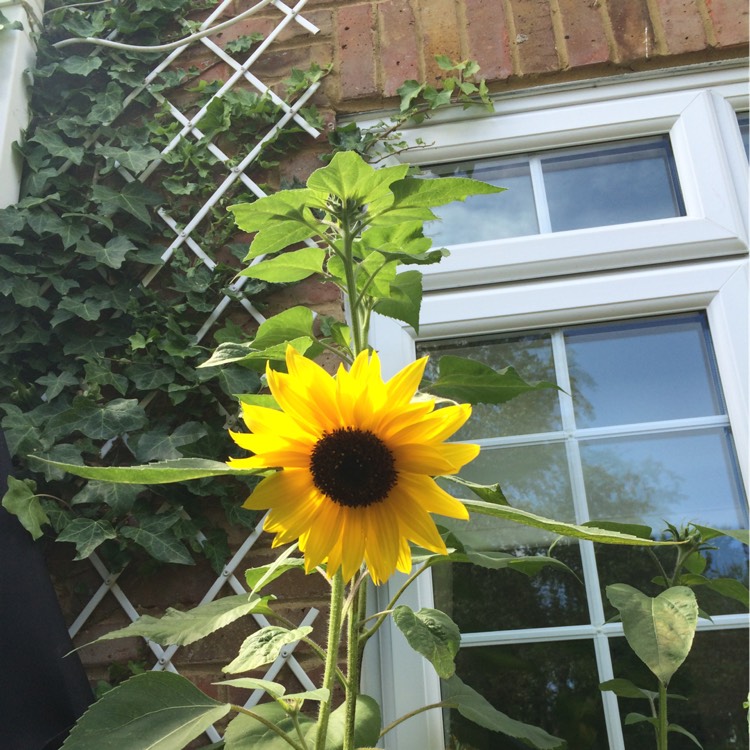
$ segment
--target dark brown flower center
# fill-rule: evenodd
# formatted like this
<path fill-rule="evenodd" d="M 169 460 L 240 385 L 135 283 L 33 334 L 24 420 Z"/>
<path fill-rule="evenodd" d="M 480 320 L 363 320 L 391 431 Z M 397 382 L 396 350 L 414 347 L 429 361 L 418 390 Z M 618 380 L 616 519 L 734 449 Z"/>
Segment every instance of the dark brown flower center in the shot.
<path fill-rule="evenodd" d="M 316 488 L 337 504 L 352 508 L 366 507 L 385 499 L 398 480 L 394 457 L 383 441 L 370 431 L 347 427 L 328 432 L 315 444 L 311 456 L 310 469 Z"/>

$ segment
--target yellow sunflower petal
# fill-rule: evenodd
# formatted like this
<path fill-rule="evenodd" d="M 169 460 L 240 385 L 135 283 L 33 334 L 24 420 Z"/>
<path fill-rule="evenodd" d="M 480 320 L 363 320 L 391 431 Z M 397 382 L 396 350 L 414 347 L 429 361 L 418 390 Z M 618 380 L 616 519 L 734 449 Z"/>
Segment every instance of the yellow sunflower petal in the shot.
<path fill-rule="evenodd" d="M 383 503 L 377 503 L 366 508 L 367 536 L 365 552 L 365 559 L 373 581 L 377 584 L 386 580 L 393 574 L 399 555 L 401 535 L 398 520 L 393 513 L 389 512 Z"/>
<path fill-rule="evenodd" d="M 408 404 L 413 397 L 417 389 L 422 378 L 428 357 L 424 357 L 409 364 L 391 378 L 385 385 L 389 404 L 393 409 Z"/>
<path fill-rule="evenodd" d="M 410 546 L 406 538 L 402 537 L 400 541 L 398 558 L 396 564 L 396 569 L 406 574 L 410 574 L 412 567 L 412 558 Z"/>
<path fill-rule="evenodd" d="M 392 446 L 391 450 L 396 460 L 396 467 L 398 471 L 426 474 L 432 476 L 455 473 L 464 465 L 475 458 L 479 452 L 479 446 L 470 444 L 459 444 L 424 445 L 414 444 Z"/>
<path fill-rule="evenodd" d="M 341 517 L 344 509 L 332 502 L 325 502 L 320 505 L 319 511 L 311 522 L 310 527 L 300 538 L 300 549 L 305 553 L 305 565 L 308 572 L 320 565 L 325 561 L 336 542 L 341 532 Z"/>
<path fill-rule="evenodd" d="M 399 477 L 399 487 L 414 502 L 418 503 L 427 512 L 437 514 L 456 519 L 468 520 L 469 514 L 465 505 L 445 491 L 432 478 L 421 475 L 403 473 Z"/>
<path fill-rule="evenodd" d="M 467 404 L 460 404 L 439 409 L 421 419 L 404 425 L 399 429 L 389 430 L 389 440 L 407 443 L 416 442 L 429 443 L 442 441 L 451 436 L 466 423 L 471 414 L 471 406 Z"/>
<path fill-rule="evenodd" d="M 309 472 L 305 470 L 295 469 L 287 469 L 273 474 L 263 479 L 255 488 L 242 506 L 248 509 L 263 509 L 270 508 L 293 501 L 297 498 L 301 502 L 308 501 L 314 490 Z"/>
<path fill-rule="evenodd" d="M 249 430 L 253 433 L 264 433 L 277 435 L 309 442 L 317 439 L 317 433 L 311 433 L 301 428 L 299 424 L 287 414 L 278 410 L 264 407 L 248 405 L 243 403 L 242 408 L 243 419 Z"/>

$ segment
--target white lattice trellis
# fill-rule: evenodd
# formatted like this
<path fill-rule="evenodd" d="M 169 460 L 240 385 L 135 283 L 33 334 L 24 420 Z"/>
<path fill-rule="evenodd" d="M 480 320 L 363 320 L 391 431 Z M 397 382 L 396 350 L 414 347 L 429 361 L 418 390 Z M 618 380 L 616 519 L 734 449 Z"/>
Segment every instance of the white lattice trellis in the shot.
<path fill-rule="evenodd" d="M 218 179 L 206 202 L 195 206 L 188 221 L 181 226 L 171 215 L 168 207 L 159 208 L 158 214 L 175 237 L 161 255 L 164 265 L 154 267 L 141 282 L 148 286 L 178 251 L 191 255 L 213 272 L 217 264 L 201 246 L 197 231 L 201 223 L 229 189 L 238 181 L 258 197 L 266 195 L 247 173 L 268 143 L 291 121 L 315 138 L 321 134 L 305 120 L 300 111 L 316 91 L 318 84 L 313 82 L 292 105 L 282 100 L 250 70 L 289 24 L 295 23 L 313 35 L 319 30 L 300 14 L 308 0 L 300 0 L 292 8 L 280 0 L 263 0 L 240 15 L 244 17 L 262 9 L 278 11 L 278 21 L 273 29 L 241 64 L 206 35 L 171 51 L 122 102 L 123 110 L 145 92 L 150 92 L 158 104 L 162 105 L 181 126 L 179 132 L 162 151 L 162 157 L 177 147 L 183 139 L 193 139 L 208 150 L 226 170 L 226 175 Z M 247 153 L 229 156 L 200 130 L 199 126 L 212 101 L 224 96 L 235 87 L 248 85 L 260 94 L 269 97 L 278 108 L 278 119 L 256 143 L 248 144 Z M 192 44 L 201 44 L 234 72 L 203 107 L 189 117 L 160 93 L 151 89 L 153 82 Z M 80 631 L 104 599 L 111 595 L 132 622 L 140 616 L 118 581 L 121 573 L 112 573 L 95 553 L 89 559 L 103 581 L 70 627 L 71 638 Z M 235 594 L 248 591 L 235 574 L 261 533 L 262 522 L 256 526 L 202 597 L 201 604 L 213 601 L 227 585 Z M 247 278 L 241 277 L 230 288 L 232 296 L 222 295 L 194 337 L 199 342 L 235 300 L 260 324 L 265 319 L 241 293 Z M 266 672 L 265 679 L 274 679 L 283 667 L 287 666 L 305 689 L 314 689 L 314 684 L 294 656 L 295 644 L 290 644 Z M 179 647 L 163 648 L 154 642 L 146 641 L 156 660 L 153 669 L 177 672 L 172 660 Z M 119 165 L 118 172 L 126 182 L 146 182 L 164 160 L 156 159 L 142 173 L 134 174 Z M 222 0 L 204 22 L 198 31 L 211 30 L 234 0 Z M 318 610 L 310 609 L 300 624 L 310 626 L 318 614 Z M 254 706 L 261 698 L 262 691 L 255 691 L 245 705 Z M 206 733 L 213 742 L 220 739 L 220 734 L 212 727 Z M 257 624 L 262 627 L 270 623 L 261 615 L 254 615 Z M 111 440 L 102 451 L 109 452 Z"/>

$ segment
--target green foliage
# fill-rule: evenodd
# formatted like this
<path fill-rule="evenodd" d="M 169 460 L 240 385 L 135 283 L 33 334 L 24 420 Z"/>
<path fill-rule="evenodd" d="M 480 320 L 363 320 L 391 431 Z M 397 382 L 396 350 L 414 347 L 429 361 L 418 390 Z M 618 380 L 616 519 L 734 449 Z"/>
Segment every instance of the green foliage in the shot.
<path fill-rule="evenodd" d="M 94 747 L 115 747 L 121 750 L 141 750 L 145 747 L 155 750 L 172 750 L 183 747 L 230 711 L 230 705 L 211 699 L 185 678 L 169 672 L 148 672 L 136 676 L 108 692 L 88 709 L 63 745 L 66 750 L 83 750 Z"/>
<path fill-rule="evenodd" d="M 179 232 L 232 165 L 222 166 L 202 141 L 186 138 L 162 156 L 161 152 L 182 129 L 160 97 L 177 95 L 191 100 L 189 107 L 209 106 L 199 128 L 231 158 L 262 138 L 280 114 L 271 98 L 237 88 L 210 102 L 220 83 L 197 81 L 198 71 L 171 66 L 145 87 L 142 81 L 155 65 L 154 55 L 87 47 L 58 50 L 51 45 L 62 37 L 105 37 L 116 31 L 119 41 L 154 44 L 180 33 L 174 19 L 196 10 L 187 0 L 160 2 L 127 1 L 107 5 L 48 7 L 31 91 L 33 117 L 25 143 L 17 148 L 25 167 L 19 203 L 0 210 L 0 356 L 6 365 L 0 374 L 0 423 L 19 466 L 18 478 L 35 483 L 41 500 L 13 485 L 4 502 L 36 538 L 50 522 L 58 539 L 75 544 L 78 559 L 97 550 L 114 568 L 144 554 L 164 562 L 190 564 L 199 550 L 220 570 L 227 553 L 226 536 L 204 513 L 207 496 L 233 514 L 253 481 L 246 472 L 227 481 L 226 468 L 205 472 L 202 462 L 225 458 L 233 450 L 225 427 L 235 425 L 237 393 L 253 394 L 261 388 L 257 372 L 244 364 L 213 370 L 197 370 L 207 351 L 194 337 L 223 295 L 239 296 L 227 288 L 238 270 L 233 227 L 225 203 L 250 198 L 240 181 L 216 204 L 201 225 L 200 247 L 217 266 L 212 271 L 177 254 L 165 265 L 160 258 L 176 236 L 158 213 L 164 205 Z M 94 464 L 97 468 L 189 459 L 203 481 L 157 492 L 141 487 L 136 494 L 93 489 L 64 475 L 68 465 Z M 257 162 L 263 180 L 283 156 L 305 144 L 293 121 L 264 143 Z M 305 71 L 294 71 L 286 88 L 289 102 L 326 72 L 316 65 Z M 127 480 L 145 485 L 160 481 L 172 470 L 165 464 Z M 227 324 L 207 345 L 239 339 L 243 329 Z M 261 40 L 254 34 L 234 40 L 229 51 L 238 54 Z M 267 283 L 246 284 L 250 293 L 267 291 Z M 320 124 L 314 109 L 301 110 L 309 122 Z M 198 547 L 194 535 L 203 529 L 207 541 Z M 17 27 L 0 17 L 3 34 Z M 187 464 L 172 467 L 190 478 Z M 187 513 L 190 524 L 169 512 Z M 149 273 L 154 278 L 147 287 L 140 282 Z"/>
<path fill-rule="evenodd" d="M 451 677 L 455 672 L 454 660 L 460 646 L 460 633 L 458 628 L 448 615 L 438 610 L 423 608 L 416 612 L 404 605 L 399 605 L 393 612 L 394 623 L 404 635 L 412 648 L 430 661 L 439 676 L 444 679 Z"/>
<path fill-rule="evenodd" d="M 283 647 L 299 640 L 309 634 L 313 630 L 309 625 L 290 630 L 279 626 L 266 626 L 249 636 L 242 644 L 238 656 L 228 665 L 223 668 L 223 672 L 237 673 L 251 670 L 272 662 L 278 657 Z"/>

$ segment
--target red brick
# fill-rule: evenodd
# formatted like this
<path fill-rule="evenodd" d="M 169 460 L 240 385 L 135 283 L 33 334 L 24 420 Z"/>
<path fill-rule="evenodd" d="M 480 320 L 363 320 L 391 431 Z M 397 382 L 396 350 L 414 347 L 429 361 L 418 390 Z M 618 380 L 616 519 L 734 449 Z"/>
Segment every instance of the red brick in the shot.
<path fill-rule="evenodd" d="M 677 54 L 705 49 L 706 45 L 706 37 L 702 18 L 694 0 L 657 0 L 658 11 L 664 32 L 664 40 L 669 54 Z"/>
<path fill-rule="evenodd" d="M 515 0 L 512 6 L 517 36 L 515 41 L 518 50 L 521 73 L 526 74 L 548 72 L 560 69 L 560 65 L 553 28 L 549 3 L 536 0 Z"/>
<path fill-rule="evenodd" d="M 488 81 L 507 79 L 512 73 L 512 68 L 507 21 L 503 5 L 499 2 L 489 3 L 483 0 L 465 0 L 466 30 L 468 41 L 468 58 L 477 61 L 481 67 L 480 75 Z"/>
<path fill-rule="evenodd" d="M 747 0 L 705 0 L 713 27 L 718 48 L 742 44 L 747 45 L 748 41 L 748 5 Z"/>
<path fill-rule="evenodd" d="M 395 96 L 399 87 L 407 80 L 419 79 L 419 47 L 417 39 L 416 22 L 409 0 L 394 0 L 390 2 L 381 3 L 377 7 L 379 22 L 380 60 L 383 82 L 383 94 L 387 97 Z"/>
<path fill-rule="evenodd" d="M 638 59 L 653 57 L 656 52 L 653 26 L 648 11 L 646 0 L 608 0 L 607 6 L 611 23 L 613 34 L 617 47 L 616 59 L 620 62 L 626 62 Z"/>
<path fill-rule="evenodd" d="M 425 68 L 425 78 L 430 84 L 442 79 L 445 74 L 435 62 L 435 56 L 444 55 L 453 60 L 460 60 L 462 56 L 457 11 L 457 3 L 453 0 L 420 0 L 418 7 L 418 22 L 422 32 L 422 44 Z"/>
<path fill-rule="evenodd" d="M 368 4 L 345 7 L 338 10 L 336 23 L 339 64 L 340 90 L 343 99 L 356 99 L 372 95 L 377 92 L 374 37 L 374 20 L 372 6 Z"/>
<path fill-rule="evenodd" d="M 558 0 L 564 34 L 568 63 L 570 67 L 575 68 L 605 62 L 609 59 L 610 52 L 599 4 L 590 0 Z"/>

